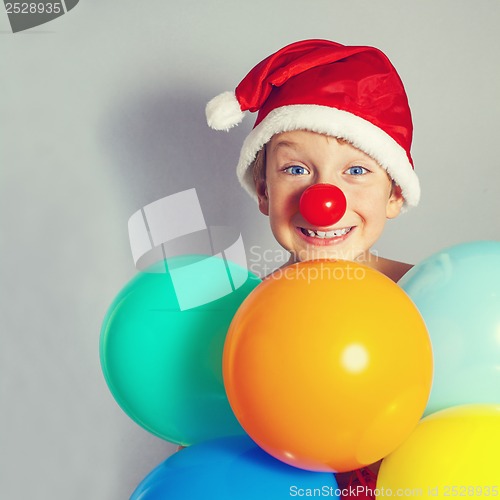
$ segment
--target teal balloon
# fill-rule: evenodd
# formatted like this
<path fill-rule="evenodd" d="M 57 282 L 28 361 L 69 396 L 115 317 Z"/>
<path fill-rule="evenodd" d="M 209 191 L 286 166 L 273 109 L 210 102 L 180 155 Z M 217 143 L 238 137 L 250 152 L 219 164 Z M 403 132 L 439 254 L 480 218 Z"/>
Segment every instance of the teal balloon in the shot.
<path fill-rule="evenodd" d="M 100 356 L 103 373 L 110 390 L 117 402 L 130 418 L 150 432 L 171 442 L 187 445 L 217 437 L 244 433 L 228 404 L 222 377 L 222 353 L 227 330 L 238 307 L 261 280 L 240 266 L 217 257 L 197 256 L 183 256 L 166 260 L 137 275 L 119 293 L 110 307 L 103 322 L 100 340 Z"/>
<path fill-rule="evenodd" d="M 428 328 L 434 355 L 434 380 L 425 415 L 453 406 L 471 403 L 500 403 L 500 242 L 488 241 L 478 241 L 454 246 L 438 252 L 415 266 L 399 283 L 414 302 L 422 315 Z"/>
<path fill-rule="evenodd" d="M 338 499 L 339 492 L 334 474 L 308 471 L 296 468 L 275 459 L 261 449 L 247 436 L 232 436 L 209 441 L 192 446 L 174 454 L 148 474 L 132 494 L 131 500 L 188 500 L 193 499 L 216 500 L 288 500 L 292 497 L 304 497 L 319 496 Z"/>

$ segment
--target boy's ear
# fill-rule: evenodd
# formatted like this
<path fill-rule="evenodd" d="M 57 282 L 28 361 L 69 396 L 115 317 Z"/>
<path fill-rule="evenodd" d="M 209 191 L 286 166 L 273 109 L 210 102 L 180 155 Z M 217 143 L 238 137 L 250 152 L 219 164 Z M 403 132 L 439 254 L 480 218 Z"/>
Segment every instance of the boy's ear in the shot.
<path fill-rule="evenodd" d="M 268 197 L 267 186 L 265 180 L 260 180 L 256 182 L 256 190 L 258 198 L 258 203 L 259 209 L 264 215 L 269 216 L 269 202 Z"/>
<path fill-rule="evenodd" d="M 394 183 L 391 192 L 387 205 L 386 210 L 386 216 L 388 219 L 392 219 L 396 217 L 400 214 L 402 207 L 404 203 L 404 198 L 400 186 Z"/>

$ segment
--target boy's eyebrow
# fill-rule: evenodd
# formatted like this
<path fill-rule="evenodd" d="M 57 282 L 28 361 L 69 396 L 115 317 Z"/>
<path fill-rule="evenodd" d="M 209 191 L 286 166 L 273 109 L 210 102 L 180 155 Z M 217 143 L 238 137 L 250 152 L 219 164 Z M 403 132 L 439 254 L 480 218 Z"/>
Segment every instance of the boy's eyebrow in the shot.
<path fill-rule="evenodd" d="M 273 146 L 272 151 L 272 152 L 276 152 L 280 147 L 288 147 L 294 149 L 296 149 L 297 143 L 296 143 L 292 141 L 280 140 Z"/>

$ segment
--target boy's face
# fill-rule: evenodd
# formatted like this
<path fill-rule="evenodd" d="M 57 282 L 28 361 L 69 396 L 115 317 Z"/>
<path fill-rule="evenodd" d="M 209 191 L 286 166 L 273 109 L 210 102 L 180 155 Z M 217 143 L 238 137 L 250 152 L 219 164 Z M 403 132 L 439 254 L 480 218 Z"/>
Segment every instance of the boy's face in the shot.
<path fill-rule="evenodd" d="M 279 244 L 292 253 L 293 261 L 303 261 L 321 258 L 353 260 L 365 260 L 371 247 L 381 235 L 387 218 L 395 218 L 400 212 L 404 200 L 397 185 L 392 190 L 392 183 L 387 174 L 372 158 L 349 144 L 328 136 L 307 131 L 293 131 L 274 135 L 266 147 L 266 179 L 257 183 L 257 189 L 260 211 L 269 216 L 272 231 Z M 324 227 L 314 226 L 305 220 L 299 210 L 299 200 L 305 188 L 317 183 L 328 183 L 339 187 L 344 193 L 347 200 L 347 209 L 342 219 L 332 226 Z"/>

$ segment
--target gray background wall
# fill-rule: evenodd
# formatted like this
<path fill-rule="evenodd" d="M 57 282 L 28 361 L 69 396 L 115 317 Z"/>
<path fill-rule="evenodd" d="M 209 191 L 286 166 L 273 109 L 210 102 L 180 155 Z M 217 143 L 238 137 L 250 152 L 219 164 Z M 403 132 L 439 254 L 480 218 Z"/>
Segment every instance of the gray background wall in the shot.
<path fill-rule="evenodd" d="M 0 130 L 1 207 L 0 498 L 120 500 L 127 498 L 143 477 L 174 450 L 174 446 L 147 433 L 131 421 L 114 403 L 101 374 L 98 356 L 99 326 L 114 296 L 135 273 L 128 246 L 127 221 L 130 215 L 148 202 L 196 186 L 208 224 L 235 226 L 242 232 L 247 249 L 254 245 L 277 250 L 265 219 L 238 186 L 233 170 L 242 139 L 251 127 L 252 118 L 229 134 L 211 132 L 204 123 L 204 105 L 212 96 L 234 87 L 254 63 L 285 44 L 303 38 L 328 38 L 348 44 L 372 44 L 386 51 L 398 69 L 409 92 L 415 123 L 414 159 L 424 192 L 420 207 L 390 223 L 376 250 L 386 256 L 415 263 L 445 246 L 464 241 L 500 238 L 500 167 L 497 150 L 500 115 L 500 35 L 500 3 L 496 0 L 343 0 L 164 1 L 82 0 L 72 11 L 51 23 L 12 35 L 6 16 L 0 12 L 0 39 L 2 60 Z"/>

